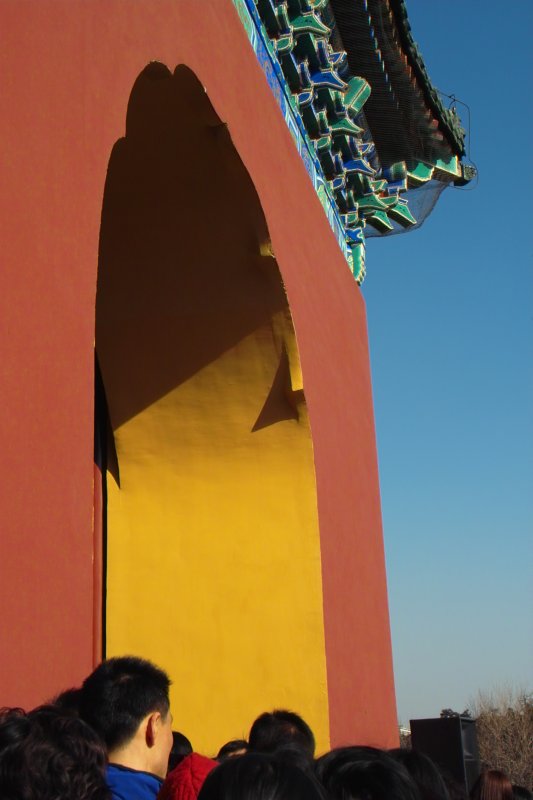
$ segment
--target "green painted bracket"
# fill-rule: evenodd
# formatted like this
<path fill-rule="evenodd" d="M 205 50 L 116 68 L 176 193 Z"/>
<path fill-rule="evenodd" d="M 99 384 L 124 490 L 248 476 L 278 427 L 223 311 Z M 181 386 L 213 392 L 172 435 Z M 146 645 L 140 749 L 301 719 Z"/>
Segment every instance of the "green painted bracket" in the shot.
<path fill-rule="evenodd" d="M 315 12 L 307 12 L 289 21 L 296 36 L 300 33 L 307 32 L 311 33 L 322 38 L 328 37 L 331 33 L 331 29 L 322 22 Z"/>
<path fill-rule="evenodd" d="M 390 217 L 399 223 L 404 227 L 407 227 L 416 224 L 417 221 L 406 204 L 401 203 L 389 209 L 388 213 Z"/>
<path fill-rule="evenodd" d="M 378 211 L 367 217 L 367 222 L 380 231 L 384 233 L 388 231 L 393 230 L 394 227 L 390 221 L 386 213 L 382 211 Z"/>
<path fill-rule="evenodd" d="M 368 82 L 363 77 L 352 77 L 348 82 L 348 88 L 344 95 L 344 102 L 347 108 L 351 110 L 355 114 L 359 113 L 367 100 L 371 93 L 371 88 Z"/>

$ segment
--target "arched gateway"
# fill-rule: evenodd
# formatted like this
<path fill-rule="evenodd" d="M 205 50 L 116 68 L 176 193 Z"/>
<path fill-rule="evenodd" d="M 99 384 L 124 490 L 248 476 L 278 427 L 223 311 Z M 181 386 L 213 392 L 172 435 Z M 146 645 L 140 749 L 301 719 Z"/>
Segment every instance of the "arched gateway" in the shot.
<path fill-rule="evenodd" d="M 96 314 L 96 348 L 110 423 L 100 416 L 100 429 L 113 435 L 100 452 L 110 453 L 105 503 L 107 556 L 105 645 L 107 655 L 136 652 L 165 664 L 173 678 L 172 699 L 180 724 L 195 743 L 206 741 L 211 748 L 240 731 L 266 707 L 289 705 L 301 709 L 325 742 L 329 738 L 319 531 L 312 443 L 295 336 L 287 298 L 269 242 L 267 227 L 257 194 L 222 122 L 211 107 L 204 88 L 188 68 L 178 67 L 173 76 L 162 64 L 150 64 L 136 81 L 128 107 L 126 136 L 115 144 L 110 161 L 103 204 Z"/>

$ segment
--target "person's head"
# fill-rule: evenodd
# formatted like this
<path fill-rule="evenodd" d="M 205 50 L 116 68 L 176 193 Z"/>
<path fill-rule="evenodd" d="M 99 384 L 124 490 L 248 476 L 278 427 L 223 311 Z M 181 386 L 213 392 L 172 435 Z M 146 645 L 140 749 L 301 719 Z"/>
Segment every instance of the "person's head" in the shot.
<path fill-rule="evenodd" d="M 80 698 L 80 716 L 95 729 L 105 742 L 110 761 L 150 772 L 162 777 L 166 776 L 169 755 L 172 745 L 172 718 L 169 707 L 169 691 L 170 681 L 165 672 L 148 661 L 137 657 L 128 656 L 108 659 L 100 664 L 83 683 Z"/>
<path fill-rule="evenodd" d="M 284 763 L 289 764 L 314 777 L 314 761 L 302 747 L 291 743 L 278 748 L 270 754 L 278 761 Z"/>
<path fill-rule="evenodd" d="M 42 706 L 27 714 L 20 709 L 6 709 L 0 712 L 0 797 L 4 800 L 60 800 L 108 800 L 110 796 L 105 780 L 106 754 L 104 744 L 94 730 L 77 717 L 54 706 Z"/>
<path fill-rule="evenodd" d="M 417 785 L 424 800 L 449 800 L 449 796 L 444 779 L 437 765 L 425 754 L 416 750 L 399 748 L 389 751 L 389 755 L 404 766 Z"/>
<path fill-rule="evenodd" d="M 16 746 L 26 738 L 30 725 L 25 711 L 21 708 L 9 708 L 5 707 L 0 709 L 0 754 L 8 748 Z"/>
<path fill-rule="evenodd" d="M 192 744 L 188 738 L 183 734 L 176 731 L 172 731 L 172 746 L 169 757 L 168 767 L 168 771 L 172 770 L 187 756 L 193 752 Z"/>
<path fill-rule="evenodd" d="M 71 688 L 66 690 L 65 690 L 56 696 L 51 702 L 51 704 L 67 712 L 77 715 L 79 715 L 79 708 L 81 689 L 79 688 Z"/>
<path fill-rule="evenodd" d="M 449 771 L 443 768 L 442 770 L 442 774 L 448 793 L 450 800 L 468 800 L 468 794 L 465 785 L 454 779 Z"/>
<path fill-rule="evenodd" d="M 284 746 L 296 747 L 302 750 L 310 759 L 314 759 L 315 745 L 315 739 L 312 731 L 308 724 L 296 713 L 285 710 L 275 710 L 271 712 L 265 712 L 256 719 L 251 728 L 249 736 L 249 747 L 252 752 L 271 753 Z"/>
<path fill-rule="evenodd" d="M 370 747 L 353 747 L 337 748 L 317 760 L 315 770 L 318 779 L 332 800 L 420 800 L 420 794 L 416 785 L 403 766 L 381 750 Z"/>
<path fill-rule="evenodd" d="M 245 754 L 248 750 L 248 741 L 241 739 L 236 739 L 228 742 L 221 747 L 217 754 L 216 759 L 220 761 Z"/>
<path fill-rule="evenodd" d="M 312 778 L 292 765 L 279 761 L 271 755 L 256 753 L 247 753 L 238 758 L 228 758 L 208 775 L 198 796 L 198 800 L 322 800 L 323 796 L 320 789 Z"/>
<path fill-rule="evenodd" d="M 499 770 L 485 770 L 480 775 L 473 787 L 470 793 L 471 800 L 513 800 L 513 791 L 511 782 L 505 773 Z"/>

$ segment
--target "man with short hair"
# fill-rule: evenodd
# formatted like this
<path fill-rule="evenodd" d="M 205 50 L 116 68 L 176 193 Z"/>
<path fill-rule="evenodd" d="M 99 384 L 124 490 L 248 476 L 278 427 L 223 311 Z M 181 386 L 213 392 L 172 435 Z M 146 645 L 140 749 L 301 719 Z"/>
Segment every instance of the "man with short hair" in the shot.
<path fill-rule="evenodd" d="M 266 712 L 262 714 L 254 721 L 248 738 L 250 751 L 271 753 L 284 748 L 298 750 L 311 761 L 314 757 L 315 747 L 315 739 L 312 730 L 302 717 L 291 711 L 279 709 L 270 712 Z"/>
<path fill-rule="evenodd" d="M 172 716 L 170 712 L 169 695 L 170 680 L 165 672 L 148 661 L 137 657 L 128 656 L 109 659 L 101 663 L 84 682 L 80 694 L 80 716 L 98 732 L 106 744 L 108 755 L 107 782 L 114 800 L 155 800 L 167 772 L 169 754 L 172 747 Z"/>

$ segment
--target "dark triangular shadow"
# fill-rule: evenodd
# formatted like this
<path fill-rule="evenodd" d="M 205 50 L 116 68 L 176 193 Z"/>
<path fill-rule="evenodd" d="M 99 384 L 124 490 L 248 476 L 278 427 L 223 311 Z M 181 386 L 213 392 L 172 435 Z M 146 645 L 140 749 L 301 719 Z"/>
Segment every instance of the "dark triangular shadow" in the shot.
<path fill-rule="evenodd" d="M 298 419 L 298 415 L 297 411 L 290 402 L 288 398 L 291 392 L 291 387 L 289 361 L 285 348 L 281 353 L 278 367 L 271 388 L 259 415 L 251 431 L 255 432 L 278 422 L 293 419 Z"/>

